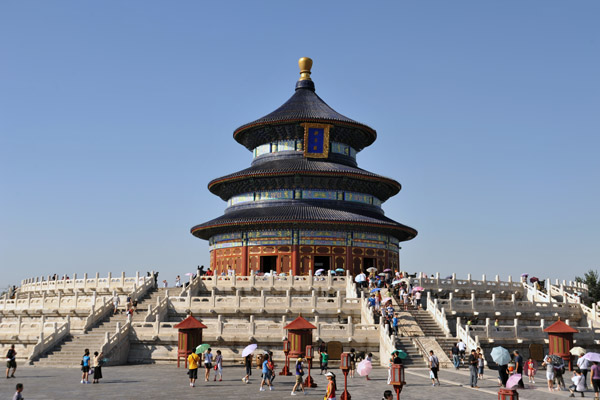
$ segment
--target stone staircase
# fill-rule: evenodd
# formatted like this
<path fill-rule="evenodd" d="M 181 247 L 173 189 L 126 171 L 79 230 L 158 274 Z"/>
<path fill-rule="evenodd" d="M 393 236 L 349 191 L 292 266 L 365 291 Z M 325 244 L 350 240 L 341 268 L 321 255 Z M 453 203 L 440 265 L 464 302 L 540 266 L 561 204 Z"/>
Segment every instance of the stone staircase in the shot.
<path fill-rule="evenodd" d="M 120 312 L 107 318 L 85 333 L 69 335 L 62 343 L 40 357 L 33 365 L 40 366 L 67 367 L 74 367 L 79 366 L 84 353 L 85 349 L 89 349 L 92 356 L 95 351 L 99 351 L 105 341 L 106 333 L 112 334 L 116 332 L 116 328 L 118 321 L 123 325 L 126 321 L 126 313 L 124 310 L 125 305 L 121 305 Z M 155 306 L 157 302 L 157 297 L 161 297 L 165 296 L 165 288 L 157 289 L 155 288 L 148 291 L 138 302 L 137 313 L 134 314 L 132 321 L 139 322 L 144 321 L 150 304 Z"/>
<path fill-rule="evenodd" d="M 403 360 L 403 365 L 407 367 L 422 368 L 427 366 L 426 362 L 424 361 L 420 351 L 415 346 L 411 338 L 396 337 L 395 341 L 395 345 L 396 349 L 400 349 L 405 351 L 409 356 Z M 389 355 L 380 355 L 381 358 L 385 357 L 389 358 Z"/>
<path fill-rule="evenodd" d="M 453 344 L 457 341 L 453 338 L 447 338 L 444 332 L 428 311 L 421 309 L 410 309 L 409 311 L 423 332 L 427 337 L 434 337 L 446 354 L 450 355 Z"/>
<path fill-rule="evenodd" d="M 106 332 L 114 333 L 118 322 L 125 323 L 125 313 L 120 313 L 110 317 L 103 321 L 86 333 L 69 335 L 66 340 L 59 345 L 43 355 L 38 360 L 34 362 L 34 366 L 71 367 L 79 366 L 85 349 L 89 349 L 92 356 L 95 351 L 99 351 L 105 341 Z"/>

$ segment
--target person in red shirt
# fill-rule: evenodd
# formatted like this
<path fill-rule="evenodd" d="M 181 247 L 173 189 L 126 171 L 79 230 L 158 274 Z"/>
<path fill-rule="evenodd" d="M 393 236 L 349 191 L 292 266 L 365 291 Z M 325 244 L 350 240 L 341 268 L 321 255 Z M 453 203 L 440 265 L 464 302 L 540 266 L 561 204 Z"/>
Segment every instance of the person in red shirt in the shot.
<path fill-rule="evenodd" d="M 326 390 L 325 399 L 336 399 L 336 384 L 335 375 L 331 372 L 329 372 L 325 374 L 325 375 L 328 381 L 327 389 Z"/>

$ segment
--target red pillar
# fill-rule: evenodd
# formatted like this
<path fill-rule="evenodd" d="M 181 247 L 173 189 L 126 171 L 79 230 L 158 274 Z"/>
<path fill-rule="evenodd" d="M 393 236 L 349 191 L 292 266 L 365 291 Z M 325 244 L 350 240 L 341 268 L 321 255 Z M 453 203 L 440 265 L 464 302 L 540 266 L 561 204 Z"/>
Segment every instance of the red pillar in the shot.
<path fill-rule="evenodd" d="M 299 266 L 299 256 L 298 245 L 292 245 L 291 266 L 292 275 L 300 275 Z"/>
<path fill-rule="evenodd" d="M 346 249 L 346 270 L 348 270 L 351 272 L 351 276 L 354 276 L 355 274 L 354 270 L 352 269 L 354 268 L 352 260 L 352 248 L 351 246 L 347 246 Z"/>
<path fill-rule="evenodd" d="M 242 256 L 241 271 L 241 275 L 245 276 L 249 276 L 248 261 L 248 248 L 245 244 L 242 247 Z"/>

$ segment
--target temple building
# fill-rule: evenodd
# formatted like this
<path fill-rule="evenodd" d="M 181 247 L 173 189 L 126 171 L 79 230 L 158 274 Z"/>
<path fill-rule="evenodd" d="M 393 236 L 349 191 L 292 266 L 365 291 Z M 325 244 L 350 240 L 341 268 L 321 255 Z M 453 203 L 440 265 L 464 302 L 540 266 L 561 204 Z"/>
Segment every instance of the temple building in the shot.
<path fill-rule="evenodd" d="M 381 204 L 400 191 L 401 185 L 395 180 L 360 169 L 356 160 L 357 154 L 376 140 L 376 131 L 368 126 L 341 115 L 326 104 L 315 92 L 315 86 L 311 78 L 312 59 L 300 58 L 300 78 L 290 99 L 272 113 L 238 128 L 234 131 L 233 138 L 253 153 L 253 161 L 249 168 L 212 180 L 208 186 L 209 190 L 227 202 L 227 208 L 222 216 L 191 228 L 193 236 L 210 241 L 210 268 L 218 274 L 234 269 L 237 275 L 271 271 L 295 275 L 306 275 L 309 271 L 343 269 L 355 274 L 372 267 L 380 270 L 399 268 L 399 243 L 412 239 L 417 235 L 417 230 L 386 218 Z"/>

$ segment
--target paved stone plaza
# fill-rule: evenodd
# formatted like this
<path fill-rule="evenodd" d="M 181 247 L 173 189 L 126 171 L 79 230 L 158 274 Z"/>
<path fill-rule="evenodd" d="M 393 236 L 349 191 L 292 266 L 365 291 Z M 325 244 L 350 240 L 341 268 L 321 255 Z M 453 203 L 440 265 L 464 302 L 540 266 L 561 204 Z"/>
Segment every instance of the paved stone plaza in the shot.
<path fill-rule="evenodd" d="M 277 377 L 274 383 L 274 391 L 259 392 L 259 383 L 260 371 L 254 369 L 251 384 L 247 385 L 240 381 L 243 371 L 242 367 L 224 367 L 224 382 L 206 382 L 199 380 L 196 388 L 190 388 L 185 369 L 179 369 L 170 365 L 138 365 L 130 366 L 107 367 L 102 370 L 105 377 L 99 385 L 80 385 L 80 373 L 77 369 L 34 367 L 20 367 L 17 371 L 18 379 L 0 379 L 0 399 L 12 399 L 15 383 L 20 382 L 25 385 L 24 398 L 29 399 L 189 399 L 195 398 L 222 399 L 248 399 L 251 395 L 255 398 L 276 399 L 288 398 L 294 381 L 292 377 Z M 442 383 L 441 387 L 432 387 L 426 369 L 414 368 L 406 371 L 407 386 L 402 390 L 401 399 L 421 399 L 454 400 L 462 398 L 479 399 L 497 399 L 497 386 L 494 371 L 486 370 L 488 377 L 481 382 L 478 390 L 468 387 L 469 378 L 467 372 L 443 369 L 440 373 Z M 382 368 L 374 369 L 371 382 L 359 377 L 349 380 L 349 390 L 353 399 L 381 399 L 383 391 L 389 388 L 386 384 L 387 370 Z M 568 392 L 549 393 L 546 389 L 542 374 L 538 374 L 539 380 L 535 389 L 520 390 L 520 399 L 540 399 L 567 398 Z M 325 387 L 325 377 L 317 375 L 315 378 L 318 388 L 308 390 L 305 399 L 323 399 Z M 338 386 L 343 388 L 343 376 L 340 370 L 332 370 L 338 377 Z M 586 397 L 593 398 L 593 393 L 587 392 Z"/>

